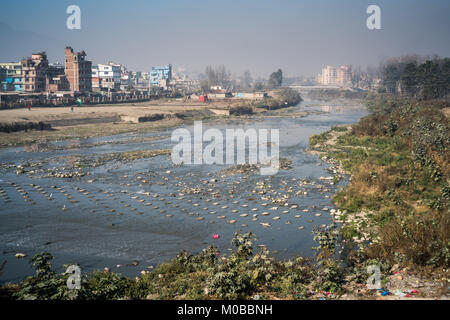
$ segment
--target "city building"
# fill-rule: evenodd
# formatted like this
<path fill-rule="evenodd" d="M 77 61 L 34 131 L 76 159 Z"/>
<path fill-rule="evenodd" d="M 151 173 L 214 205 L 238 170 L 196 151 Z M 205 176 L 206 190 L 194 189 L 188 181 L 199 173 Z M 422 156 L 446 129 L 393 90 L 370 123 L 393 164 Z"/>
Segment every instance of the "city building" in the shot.
<path fill-rule="evenodd" d="M 121 74 L 120 85 L 120 90 L 125 91 L 130 90 L 132 86 L 131 72 L 130 72 L 125 69 L 126 70 L 122 70 Z"/>
<path fill-rule="evenodd" d="M 148 90 L 150 85 L 150 73 L 146 72 L 132 72 L 131 75 L 131 84 L 135 89 L 142 90 Z"/>
<path fill-rule="evenodd" d="M 99 91 L 101 87 L 101 80 L 99 76 L 99 73 L 98 66 L 92 66 L 91 71 L 92 69 L 92 80 L 91 78 L 92 86 L 92 90 L 95 91 Z"/>
<path fill-rule="evenodd" d="M 352 71 L 350 66 L 344 65 L 337 68 L 333 66 L 328 66 L 322 69 L 322 72 L 318 75 L 316 79 L 317 83 L 321 85 L 334 86 L 352 86 Z"/>
<path fill-rule="evenodd" d="M 70 85 L 65 74 L 65 69 L 64 65 L 57 63 L 53 64 L 50 64 L 47 70 L 46 79 L 46 90 L 47 92 L 70 91 Z"/>
<path fill-rule="evenodd" d="M 23 90 L 23 82 L 21 62 L 11 62 L 9 63 L 0 63 L 0 80 L 1 84 L 0 89 L 2 91 L 17 91 L 19 92 Z"/>
<path fill-rule="evenodd" d="M 150 73 L 150 86 L 153 87 L 157 87 L 165 89 L 169 86 L 170 82 L 172 79 L 172 65 L 170 64 L 165 66 L 159 67 L 152 67 L 152 69 Z"/>
<path fill-rule="evenodd" d="M 71 47 L 66 47 L 65 52 L 65 75 L 69 83 L 70 87 L 70 91 L 77 92 L 88 92 L 92 91 L 92 62 L 85 59 L 86 55 L 85 51 L 79 52 L 74 52 Z"/>
<path fill-rule="evenodd" d="M 337 75 L 336 68 L 332 66 L 328 66 L 322 69 L 322 72 L 319 76 L 319 83 L 323 85 L 334 85 L 336 82 Z"/>
<path fill-rule="evenodd" d="M 111 62 L 107 64 L 99 64 L 92 68 L 92 85 L 94 89 L 99 90 L 111 90 L 116 91 L 120 90 L 122 74 L 122 66 Z"/>
<path fill-rule="evenodd" d="M 48 68 L 48 61 L 45 52 L 41 52 L 43 53 L 32 54 L 32 56 L 21 60 L 22 73 L 23 79 L 23 91 L 28 92 L 41 92 L 46 90 L 46 76 Z"/>
<path fill-rule="evenodd" d="M 5 79 L 6 79 L 6 69 L 0 67 L 0 91 L 12 91 L 10 90 L 11 89 L 7 90 L 8 86 L 8 84 Z"/>
<path fill-rule="evenodd" d="M 350 66 L 343 65 L 337 69 L 336 80 L 336 84 L 342 86 L 351 86 L 352 84 L 352 71 Z"/>

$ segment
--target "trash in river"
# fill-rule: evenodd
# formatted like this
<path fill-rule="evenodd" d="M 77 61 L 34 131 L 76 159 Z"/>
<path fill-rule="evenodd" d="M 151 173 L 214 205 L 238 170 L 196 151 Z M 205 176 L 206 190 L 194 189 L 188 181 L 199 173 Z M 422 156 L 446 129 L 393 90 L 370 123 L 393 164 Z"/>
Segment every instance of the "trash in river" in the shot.
<path fill-rule="evenodd" d="M 213 239 L 218 239 L 221 237 L 217 234 L 213 234 Z"/>
<path fill-rule="evenodd" d="M 399 290 L 396 290 L 392 293 L 397 296 L 406 297 L 404 296 L 408 295 L 403 292 Z"/>

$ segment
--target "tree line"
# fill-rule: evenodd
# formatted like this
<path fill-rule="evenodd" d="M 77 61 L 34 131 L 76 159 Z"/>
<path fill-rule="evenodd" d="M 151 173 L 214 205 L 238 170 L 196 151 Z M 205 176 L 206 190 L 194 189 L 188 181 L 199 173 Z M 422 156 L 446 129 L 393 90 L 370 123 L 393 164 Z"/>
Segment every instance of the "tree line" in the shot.
<path fill-rule="evenodd" d="M 379 91 L 418 99 L 422 100 L 449 98 L 450 80 L 450 58 L 440 58 L 436 57 L 422 61 L 416 56 L 393 59 L 387 62 L 382 68 L 382 86 Z"/>
<path fill-rule="evenodd" d="M 205 72 L 201 77 L 200 86 L 203 92 L 207 93 L 211 91 L 211 87 L 220 87 L 226 90 L 231 91 L 236 89 L 243 90 L 258 91 L 275 89 L 281 87 L 283 83 L 283 71 L 280 69 L 270 74 L 269 79 L 254 79 L 249 70 L 245 70 L 241 76 L 236 76 L 233 78 L 232 74 L 224 65 L 214 66 L 209 65 L 205 68 Z"/>

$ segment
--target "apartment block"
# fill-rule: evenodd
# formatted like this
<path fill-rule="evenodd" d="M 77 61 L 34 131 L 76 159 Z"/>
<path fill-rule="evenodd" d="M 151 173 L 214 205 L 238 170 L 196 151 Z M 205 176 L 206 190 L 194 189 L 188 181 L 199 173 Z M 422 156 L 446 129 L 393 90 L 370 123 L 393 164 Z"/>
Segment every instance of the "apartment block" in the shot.
<path fill-rule="evenodd" d="M 167 87 L 172 78 L 172 66 L 170 63 L 169 65 L 158 67 L 152 67 L 152 69 L 150 73 L 150 83 L 151 87 Z"/>
<path fill-rule="evenodd" d="M 122 73 L 122 66 L 111 62 L 107 64 L 98 64 L 92 68 L 92 78 L 93 88 L 101 90 L 104 89 L 111 90 L 115 91 L 120 90 Z"/>
<path fill-rule="evenodd" d="M 344 86 L 350 86 L 352 83 L 352 71 L 350 66 L 344 66 L 346 65 L 339 67 L 339 69 L 337 69 L 336 79 L 336 83 L 339 85 Z"/>
<path fill-rule="evenodd" d="M 324 85 L 332 85 L 336 84 L 337 72 L 335 67 L 331 66 L 328 66 L 322 69 L 321 80 L 321 84 Z"/>
<path fill-rule="evenodd" d="M 22 69 L 21 62 L 11 62 L 7 63 L 0 63 L 0 81 L 1 83 L 0 90 L 5 91 L 17 91 L 19 92 L 23 90 L 23 84 Z"/>
<path fill-rule="evenodd" d="M 352 84 L 352 71 L 350 66 L 343 65 L 338 68 L 332 66 L 328 66 L 322 69 L 322 72 L 317 76 L 316 80 L 318 84 L 325 85 L 349 86 L 353 85 Z"/>
<path fill-rule="evenodd" d="M 37 53 L 28 58 L 21 60 L 22 73 L 23 79 L 23 92 L 41 92 L 46 90 L 46 76 L 48 68 L 48 62 L 47 57 L 45 53 Z"/>

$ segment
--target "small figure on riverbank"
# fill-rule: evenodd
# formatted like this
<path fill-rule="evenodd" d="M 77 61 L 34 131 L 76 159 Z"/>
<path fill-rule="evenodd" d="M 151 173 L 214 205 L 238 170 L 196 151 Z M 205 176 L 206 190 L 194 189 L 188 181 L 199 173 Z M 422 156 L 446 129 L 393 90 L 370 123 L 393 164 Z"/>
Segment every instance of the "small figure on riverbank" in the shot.
<path fill-rule="evenodd" d="M 27 108 L 30 112 L 31 110 L 31 105 L 28 105 Z"/>

